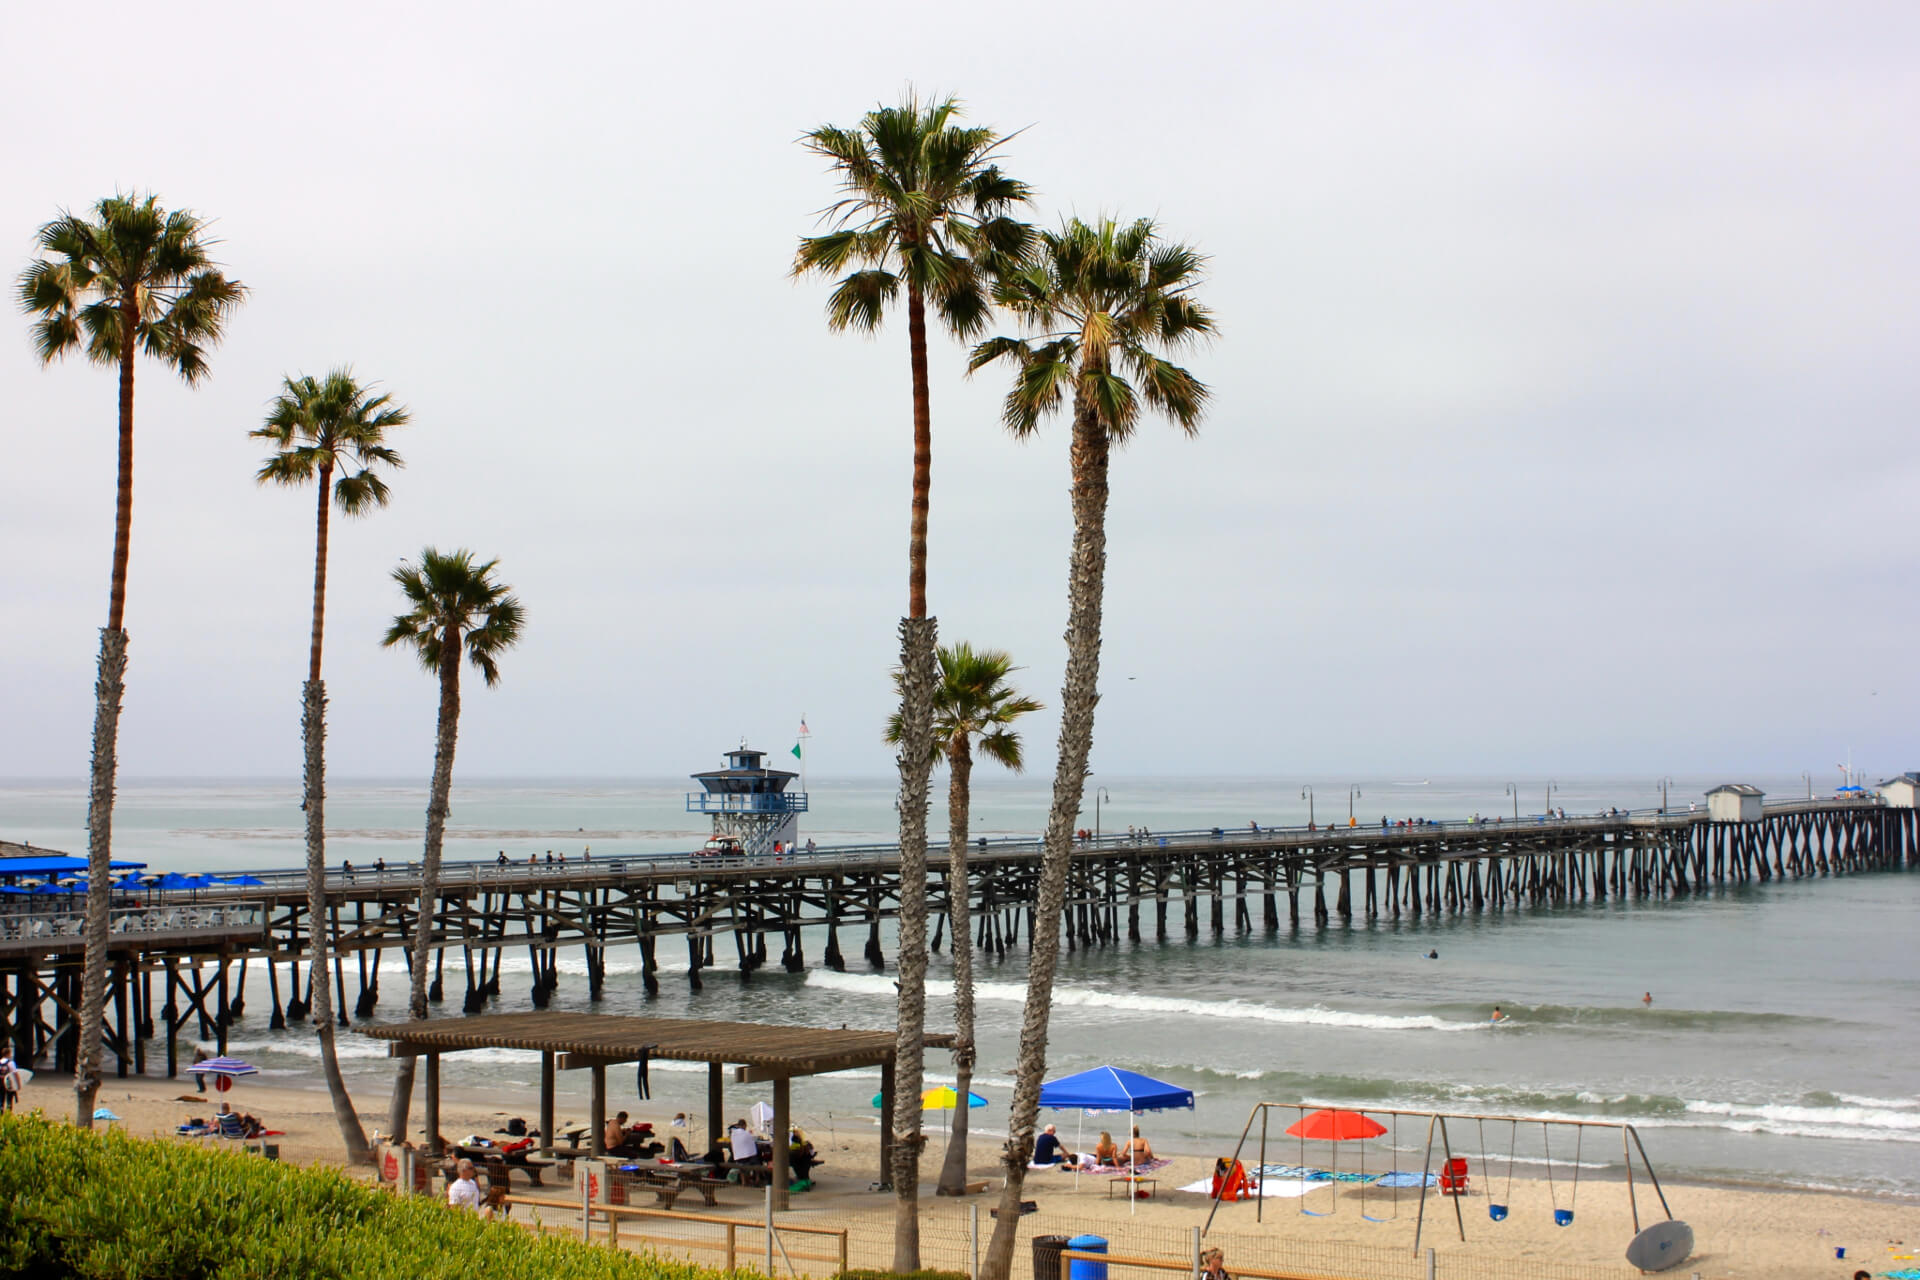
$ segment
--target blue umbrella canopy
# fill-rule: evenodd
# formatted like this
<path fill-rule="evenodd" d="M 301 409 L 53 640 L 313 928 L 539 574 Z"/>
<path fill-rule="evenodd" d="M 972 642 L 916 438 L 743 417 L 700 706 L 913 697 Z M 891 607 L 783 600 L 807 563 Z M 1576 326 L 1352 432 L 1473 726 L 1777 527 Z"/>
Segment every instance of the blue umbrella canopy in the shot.
<path fill-rule="evenodd" d="M 1057 1110 L 1075 1109 L 1089 1111 L 1136 1112 L 1195 1107 L 1193 1091 L 1114 1066 L 1101 1066 L 1042 1085 L 1039 1106 Z"/>
<path fill-rule="evenodd" d="M 153 882 L 151 887 L 162 890 L 195 890 L 215 887 L 215 880 L 203 875 L 185 875 L 170 872 L 159 877 Z"/>
<path fill-rule="evenodd" d="M 261 879 L 248 875 L 242 874 L 233 876 L 223 877 L 218 880 L 218 884 L 230 886 L 260 886 L 265 883 Z"/>

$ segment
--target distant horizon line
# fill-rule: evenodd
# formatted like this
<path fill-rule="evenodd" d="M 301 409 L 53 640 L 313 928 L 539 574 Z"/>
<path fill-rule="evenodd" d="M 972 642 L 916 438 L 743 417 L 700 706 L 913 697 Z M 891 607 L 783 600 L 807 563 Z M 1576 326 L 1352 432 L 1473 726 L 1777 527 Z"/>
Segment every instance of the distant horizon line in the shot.
<path fill-rule="evenodd" d="M 1426 774 L 1419 778 L 1396 778 L 1392 773 L 1306 774 L 1287 775 L 1270 772 L 1137 772 L 1094 775 L 1119 781 L 1268 783 L 1276 785 L 1344 787 L 1361 784 L 1419 787 L 1439 782 L 1501 780 L 1512 781 L 1553 780 L 1558 776 L 1581 780 L 1637 783 L 1643 772 L 1654 775 L 1649 785 L 1657 787 L 1661 770 L 1560 770 L 1549 772 L 1498 770 Z M 455 780 L 454 786 L 481 784 L 573 784 L 626 785 L 693 782 L 692 774 L 610 774 L 514 772 L 471 774 Z M 116 778 L 116 787 L 151 787 L 231 784 L 300 786 L 303 780 L 296 774 L 213 773 L 130 775 Z M 331 785 L 428 786 L 430 774 L 359 774 L 329 776 Z M 1744 770 L 1679 770 L 1665 774 L 1676 781 L 1682 776 L 1738 780 L 1740 775 L 1800 779 L 1808 770 L 1748 769 Z M 87 775 L 20 775 L 0 775 L 0 789 L 37 786 L 87 787 Z M 992 775 L 973 779 L 975 789 L 1012 786 L 1052 786 L 1052 780 L 1038 773 L 1020 776 Z M 876 784 L 898 785 L 893 773 L 827 775 L 809 779 L 809 785 Z M 1815 782 L 1836 769 L 1811 770 Z"/>

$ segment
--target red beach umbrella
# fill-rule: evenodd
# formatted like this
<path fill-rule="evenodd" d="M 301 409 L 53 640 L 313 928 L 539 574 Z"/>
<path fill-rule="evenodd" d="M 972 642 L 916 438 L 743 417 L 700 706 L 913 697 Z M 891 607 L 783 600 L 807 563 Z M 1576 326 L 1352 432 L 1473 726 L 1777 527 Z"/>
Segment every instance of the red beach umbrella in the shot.
<path fill-rule="evenodd" d="M 1386 1133 L 1386 1127 L 1356 1111 L 1324 1108 L 1308 1114 L 1285 1131 L 1290 1136 L 1319 1141 L 1340 1141 L 1373 1138 Z"/>

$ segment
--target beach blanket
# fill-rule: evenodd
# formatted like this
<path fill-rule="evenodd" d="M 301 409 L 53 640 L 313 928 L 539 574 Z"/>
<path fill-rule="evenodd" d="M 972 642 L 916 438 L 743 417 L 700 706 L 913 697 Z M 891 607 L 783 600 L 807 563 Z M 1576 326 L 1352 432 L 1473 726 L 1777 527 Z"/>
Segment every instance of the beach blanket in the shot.
<path fill-rule="evenodd" d="M 1395 1171 L 1377 1178 L 1374 1185 L 1389 1188 L 1416 1188 L 1424 1185 L 1430 1187 L 1436 1186 L 1438 1181 L 1435 1175 L 1412 1172 Z"/>
<path fill-rule="evenodd" d="M 1353 1172 L 1334 1173 L 1326 1170 L 1296 1165 L 1269 1164 L 1261 1167 L 1260 1174 L 1262 1180 L 1277 1178 L 1282 1179 L 1300 1179 L 1308 1181 L 1334 1181 L 1351 1183 L 1372 1181 L 1374 1176 Z"/>
<path fill-rule="evenodd" d="M 1297 1198 L 1303 1196 L 1313 1189 L 1325 1185 L 1324 1180 L 1318 1182 L 1304 1179 L 1266 1178 L 1260 1182 L 1261 1198 Z M 1180 1191 L 1197 1193 L 1211 1198 L 1212 1192 L 1212 1183 L 1210 1179 L 1204 1179 L 1179 1187 Z"/>
<path fill-rule="evenodd" d="M 1129 1173 L 1129 1167 L 1126 1163 L 1113 1166 L 1096 1165 L 1082 1171 L 1091 1176 L 1123 1176 Z M 1131 1167 L 1134 1173 L 1144 1175 L 1169 1166 L 1172 1162 L 1172 1158 L 1157 1158 L 1152 1160 L 1141 1162 Z"/>

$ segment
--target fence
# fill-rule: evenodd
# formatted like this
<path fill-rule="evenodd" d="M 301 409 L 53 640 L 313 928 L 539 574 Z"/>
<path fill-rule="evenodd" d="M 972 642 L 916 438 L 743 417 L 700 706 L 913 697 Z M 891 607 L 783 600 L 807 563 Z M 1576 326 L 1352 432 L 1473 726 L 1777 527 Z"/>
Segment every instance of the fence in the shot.
<path fill-rule="evenodd" d="M 591 1221 L 582 1225 L 580 1200 L 510 1195 L 508 1205 L 525 1207 L 510 1220 L 541 1229 L 583 1233 L 614 1246 L 644 1249 L 714 1267 L 748 1266 L 781 1280 L 787 1276 L 825 1280 L 848 1268 L 889 1269 L 894 1257 L 894 1218 L 891 1210 L 795 1212 L 753 1219 L 593 1204 Z M 1228 1271 L 1238 1280 L 1618 1280 L 1637 1273 L 1627 1266 L 1574 1263 L 1445 1245 L 1415 1253 L 1408 1248 L 1306 1240 L 1271 1230 L 1209 1232 L 1203 1247 L 1222 1249 Z M 1157 1280 L 1198 1274 L 1202 1242 L 1197 1227 L 1098 1222 L 1072 1215 L 1032 1214 L 1021 1217 L 1010 1280 L 1065 1280 L 1067 1273 L 1036 1275 L 1032 1242 L 1036 1236 L 1077 1237 L 1091 1230 L 1110 1242 L 1105 1256 L 1068 1250 L 1061 1256 L 1106 1262 L 1111 1280 Z M 983 1204 L 922 1206 L 919 1251 L 923 1267 L 974 1276 L 985 1258 L 994 1223 Z"/>

